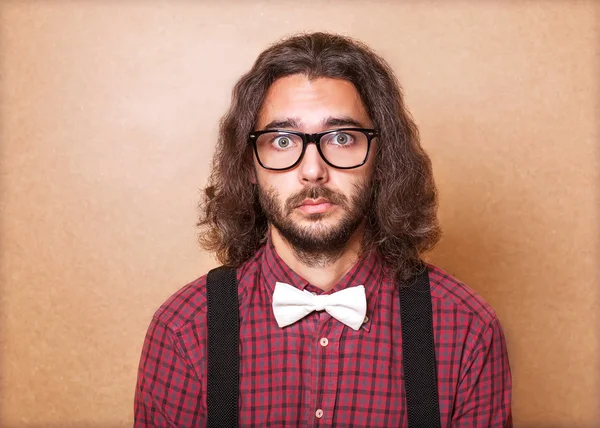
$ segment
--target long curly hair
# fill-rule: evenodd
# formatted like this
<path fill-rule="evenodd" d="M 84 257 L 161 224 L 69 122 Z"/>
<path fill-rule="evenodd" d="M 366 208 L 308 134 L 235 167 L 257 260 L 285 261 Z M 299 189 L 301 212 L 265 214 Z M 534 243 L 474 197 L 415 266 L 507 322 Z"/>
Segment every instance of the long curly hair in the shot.
<path fill-rule="evenodd" d="M 221 263 L 232 266 L 237 266 L 252 257 L 267 238 L 268 224 L 258 199 L 258 191 L 252 179 L 255 175 L 248 135 L 254 128 L 257 115 L 269 87 L 278 78 L 295 74 L 304 74 L 310 79 L 323 77 L 347 80 L 354 84 L 378 132 L 373 175 L 373 207 L 367 216 L 363 253 L 376 251 L 398 280 L 406 281 L 422 266 L 421 257 L 424 252 L 431 250 L 440 238 L 440 230 L 437 218 L 437 194 L 433 178 L 430 159 L 421 147 L 417 128 L 404 104 L 401 90 L 390 66 L 365 44 L 344 36 L 317 32 L 292 36 L 271 46 L 260 54 L 249 72 L 242 76 L 233 89 L 231 106 L 221 121 L 219 137 L 212 163 L 211 173 L 200 204 L 199 241 L 202 248 L 215 253 Z"/>

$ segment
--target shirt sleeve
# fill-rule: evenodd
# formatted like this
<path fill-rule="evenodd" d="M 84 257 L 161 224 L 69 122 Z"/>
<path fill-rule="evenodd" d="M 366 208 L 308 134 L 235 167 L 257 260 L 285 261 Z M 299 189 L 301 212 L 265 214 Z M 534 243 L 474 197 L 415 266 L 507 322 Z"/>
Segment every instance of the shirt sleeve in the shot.
<path fill-rule="evenodd" d="M 202 384 L 190 364 L 181 338 L 159 320 L 154 318 L 151 323 L 144 342 L 139 368 L 134 403 L 134 427 L 187 427 L 206 426 L 205 412 L 201 411 L 202 401 Z"/>
<path fill-rule="evenodd" d="M 494 319 L 477 338 L 472 352 L 467 358 L 466 364 L 459 382 L 452 422 L 452 428 L 499 427 L 512 427 L 511 401 L 511 389 L 512 385 L 511 374 L 504 335 L 498 320 Z"/>

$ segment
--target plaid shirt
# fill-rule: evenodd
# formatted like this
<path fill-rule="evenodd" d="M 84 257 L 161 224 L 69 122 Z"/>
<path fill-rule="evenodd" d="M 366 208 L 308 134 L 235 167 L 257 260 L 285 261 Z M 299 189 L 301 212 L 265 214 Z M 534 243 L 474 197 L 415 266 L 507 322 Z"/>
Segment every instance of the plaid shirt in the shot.
<path fill-rule="evenodd" d="M 403 375 L 399 296 L 397 288 L 376 256 L 371 256 L 355 265 L 330 292 L 362 284 L 367 292 L 367 319 L 358 332 L 333 319 L 326 311 L 314 312 L 288 327 L 279 328 L 273 315 L 271 303 L 275 282 L 280 281 L 317 293 L 323 292 L 296 275 L 279 257 L 269 242 L 250 260 L 238 268 L 240 312 L 240 377 L 239 420 L 242 427 L 320 426 L 325 427 L 407 427 L 407 419 Z M 503 332 L 494 311 L 474 292 L 439 269 L 430 265 L 439 399 L 442 427 L 511 427 L 511 376 Z M 206 279 L 205 275 L 177 292 L 154 315 L 145 340 L 140 363 L 135 399 L 135 427 L 201 427 L 206 425 L 206 372 L 207 368 Z"/>

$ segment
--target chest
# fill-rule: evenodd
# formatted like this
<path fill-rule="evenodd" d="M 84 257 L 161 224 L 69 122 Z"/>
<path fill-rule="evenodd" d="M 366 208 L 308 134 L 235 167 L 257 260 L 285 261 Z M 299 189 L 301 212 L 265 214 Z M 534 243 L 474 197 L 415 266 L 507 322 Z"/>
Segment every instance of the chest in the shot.
<path fill-rule="evenodd" d="M 356 332 L 333 318 L 325 311 L 313 312 L 298 322 L 282 329 L 275 323 L 269 303 L 250 302 L 251 310 L 242 313 L 240 337 L 240 425 L 253 426 L 367 426 L 374 427 L 401 426 L 406 423 L 399 310 L 390 297 L 383 295 L 371 319 Z"/>

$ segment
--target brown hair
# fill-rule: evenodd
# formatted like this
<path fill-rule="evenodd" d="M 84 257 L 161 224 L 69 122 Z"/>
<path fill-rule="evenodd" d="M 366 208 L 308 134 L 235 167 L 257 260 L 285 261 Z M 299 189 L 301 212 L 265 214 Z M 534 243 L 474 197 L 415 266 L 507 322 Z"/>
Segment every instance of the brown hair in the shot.
<path fill-rule="evenodd" d="M 200 205 L 200 244 L 204 249 L 215 252 L 220 263 L 236 266 L 253 256 L 266 239 L 268 224 L 258 200 L 256 185 L 251 182 L 254 173 L 248 136 L 253 128 L 267 90 L 276 79 L 293 74 L 304 74 L 310 79 L 322 77 L 344 79 L 354 84 L 379 134 L 372 182 L 374 199 L 373 208 L 368 214 L 363 252 L 376 251 L 400 281 L 408 279 L 420 265 L 420 254 L 433 248 L 441 236 L 437 218 L 437 196 L 429 158 L 420 145 L 418 130 L 405 106 L 399 85 L 389 65 L 366 45 L 347 37 L 319 32 L 293 36 L 271 46 L 260 54 L 249 72 L 242 76 L 233 89 L 231 107 L 221 121 L 219 138 L 213 160 L 211 174 Z"/>

